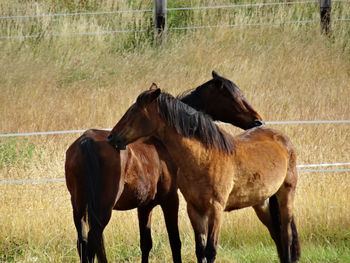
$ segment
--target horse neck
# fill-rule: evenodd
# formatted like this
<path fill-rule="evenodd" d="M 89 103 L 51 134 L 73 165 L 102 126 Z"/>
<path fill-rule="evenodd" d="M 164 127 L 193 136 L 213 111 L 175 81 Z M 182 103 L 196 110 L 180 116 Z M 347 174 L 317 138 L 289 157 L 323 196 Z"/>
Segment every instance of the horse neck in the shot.
<path fill-rule="evenodd" d="M 198 95 L 194 92 L 191 92 L 191 93 L 182 98 L 181 101 L 186 104 L 197 110 L 205 111 L 204 110 L 206 109 L 203 109 L 203 105 L 206 105 L 206 103 L 200 99 Z"/>
<path fill-rule="evenodd" d="M 215 158 L 220 154 L 226 155 L 226 154 L 217 149 L 213 149 L 206 147 L 203 143 L 196 139 L 191 138 L 187 138 L 177 133 L 177 131 L 172 127 L 166 126 L 163 130 L 157 137 L 163 144 L 165 146 L 179 168 L 184 168 L 187 170 L 192 170 L 197 171 L 202 168 L 208 166 L 211 161 Z"/>

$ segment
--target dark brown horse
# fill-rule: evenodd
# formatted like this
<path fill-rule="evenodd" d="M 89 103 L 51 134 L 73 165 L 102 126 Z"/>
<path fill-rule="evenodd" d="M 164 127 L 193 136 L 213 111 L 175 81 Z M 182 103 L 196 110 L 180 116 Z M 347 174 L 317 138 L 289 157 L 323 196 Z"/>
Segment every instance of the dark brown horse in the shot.
<path fill-rule="evenodd" d="M 126 145 L 144 137 L 153 136 L 161 141 L 166 148 L 180 170 L 178 174 L 178 185 L 187 203 L 187 209 L 195 234 L 197 260 L 201 263 L 214 262 L 216 257 L 216 252 L 221 225 L 223 212 L 252 206 L 261 220 L 268 228 L 276 244 L 281 262 L 288 263 L 298 261 L 300 254 L 299 243 L 293 217 L 293 204 L 297 181 L 296 158 L 294 149 L 289 139 L 279 131 L 261 127 L 254 128 L 234 137 L 220 129 L 211 119 L 168 94 L 162 93 L 156 87 L 142 93 L 112 130 L 108 137 L 110 144 L 120 149 L 125 149 Z"/>
<path fill-rule="evenodd" d="M 67 149 L 65 169 L 67 186 L 71 195 L 75 225 L 78 233 L 78 250 L 82 262 L 93 262 L 95 254 L 100 262 L 107 262 L 103 242 L 102 233 L 110 219 L 112 210 L 121 210 L 138 209 L 140 236 L 140 243 L 142 254 L 142 262 L 148 262 L 148 257 L 152 246 L 151 231 L 151 211 L 156 205 L 160 205 L 163 211 L 173 256 L 174 262 L 181 262 L 181 243 L 179 237 L 177 220 L 178 206 L 177 184 L 176 180 L 177 168 L 164 146 L 157 139 L 152 138 L 136 142 L 131 145 L 124 151 L 116 151 L 107 141 L 108 131 L 100 130 L 88 130 Z M 259 114 L 251 107 L 235 84 L 213 72 L 213 79 L 198 87 L 194 90 L 180 96 L 181 100 L 197 109 L 205 112 L 218 120 L 229 122 L 239 127 L 246 129 L 262 124 L 262 120 Z"/>

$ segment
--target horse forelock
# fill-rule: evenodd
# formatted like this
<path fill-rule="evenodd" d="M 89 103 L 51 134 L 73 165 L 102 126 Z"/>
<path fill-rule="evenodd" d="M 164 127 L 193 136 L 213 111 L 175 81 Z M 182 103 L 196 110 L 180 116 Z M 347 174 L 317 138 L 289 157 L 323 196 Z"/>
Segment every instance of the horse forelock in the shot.
<path fill-rule="evenodd" d="M 225 152 L 230 153 L 234 151 L 233 139 L 227 134 L 221 131 L 209 116 L 187 105 L 181 101 L 166 93 L 163 93 L 158 97 L 157 102 L 158 110 L 160 115 L 165 122 L 176 130 L 181 135 L 188 138 L 195 138 L 202 142 L 206 147 L 218 149 Z"/>

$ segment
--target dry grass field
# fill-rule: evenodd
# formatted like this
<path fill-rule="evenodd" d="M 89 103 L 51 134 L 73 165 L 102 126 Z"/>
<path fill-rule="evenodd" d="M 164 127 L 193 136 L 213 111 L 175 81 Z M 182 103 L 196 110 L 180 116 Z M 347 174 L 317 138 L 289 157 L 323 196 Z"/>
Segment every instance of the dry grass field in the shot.
<path fill-rule="evenodd" d="M 0 39 L 0 133 L 8 133 L 113 127 L 138 94 L 155 82 L 164 90 L 175 95 L 201 84 L 211 78 L 211 71 L 215 70 L 236 83 L 250 102 L 267 121 L 284 120 L 350 120 L 350 37 L 349 22 L 334 22 L 332 38 L 321 36 L 318 24 L 227 28 L 181 32 L 169 32 L 167 45 L 156 49 L 149 38 L 135 34 L 112 34 L 106 35 L 46 37 L 22 39 Z M 0 184 L 0 262 L 78 262 L 78 255 L 75 248 L 76 238 L 69 195 L 64 182 Z M 300 173 L 295 205 L 295 217 L 301 240 L 302 252 L 301 262 L 334 263 L 350 262 L 350 172 L 319 173 Z M 64 178 L 65 149 L 78 137 L 78 134 L 44 135 L 8 138 L 0 137 L 0 180 L 51 178 Z M 225 214 L 220 240 L 217 262 L 278 262 L 274 246 L 266 230 L 257 219 L 251 208 Z M 269 125 L 289 135 L 297 150 L 298 164 L 350 162 L 350 124 L 297 124 L 293 125 Z M 134 26 L 147 25 L 142 15 L 132 15 L 121 22 L 119 16 L 107 17 L 105 23 L 102 16 L 82 16 L 71 18 L 0 19 L 0 35 L 14 35 L 60 32 L 83 32 L 113 29 L 113 25 L 129 26 L 126 21 L 134 21 Z M 85 6 L 76 1 L 48 1 L 0 0 L 1 15 L 61 13 L 78 11 L 143 9 L 150 6 L 153 1 L 141 1 L 137 4 L 128 4 L 132 1 L 87 1 Z M 105 242 L 108 258 L 113 262 L 140 262 L 136 211 L 115 212 L 105 231 Z M 263 19 L 263 14 L 269 19 L 291 20 L 318 17 L 317 6 L 310 8 L 295 6 L 274 10 L 243 11 L 233 14 L 216 11 L 207 20 L 224 24 L 228 16 L 235 23 Z M 153 245 L 150 262 L 171 262 L 171 255 L 163 220 L 159 207 L 154 214 L 152 227 Z M 185 203 L 182 198 L 179 218 L 184 262 L 195 262 L 193 233 L 185 209 Z M 340 9 L 333 5 L 334 16 L 350 17 L 350 6 L 345 2 Z M 231 1 L 191 1 L 192 5 L 223 4 Z M 193 24 L 204 19 L 208 14 L 192 12 Z M 175 25 L 177 17 L 170 16 L 169 21 Z M 240 129 L 228 128 L 239 134 Z M 174 2 L 183 5 L 185 1 Z"/>

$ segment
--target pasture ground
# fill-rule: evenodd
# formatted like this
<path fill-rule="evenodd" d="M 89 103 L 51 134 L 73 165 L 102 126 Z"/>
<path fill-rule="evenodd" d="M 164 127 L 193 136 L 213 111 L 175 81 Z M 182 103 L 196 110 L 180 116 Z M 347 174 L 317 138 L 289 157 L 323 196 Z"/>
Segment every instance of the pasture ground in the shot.
<path fill-rule="evenodd" d="M 329 38 L 319 35 L 319 26 L 315 24 L 188 31 L 184 33 L 169 32 L 167 46 L 155 49 L 147 36 L 129 35 L 108 35 L 0 40 L 0 133 L 64 130 L 113 127 L 138 94 L 155 82 L 164 90 L 175 95 L 201 84 L 210 79 L 212 69 L 235 82 L 248 100 L 266 120 L 332 120 L 350 119 L 350 34 L 348 22 L 333 23 L 333 36 Z M 64 182 L 30 184 L 0 184 L 0 262 L 79 262 L 75 246 L 76 238 L 68 192 Z M 302 247 L 301 263 L 350 262 L 350 173 L 300 173 L 295 205 L 295 216 Z M 51 178 L 64 178 L 65 150 L 80 134 L 0 138 L 0 180 Z M 277 262 L 277 254 L 267 231 L 255 217 L 252 208 L 225 214 L 220 240 L 217 262 Z M 270 125 L 286 133 L 297 148 L 298 164 L 350 162 L 350 124 L 313 124 L 309 125 Z M 116 211 L 105 231 L 107 255 L 111 262 L 140 262 L 136 211 L 120 212 Z M 61 32 L 72 32 L 74 28 L 81 31 L 107 29 L 116 21 L 112 20 L 106 25 L 101 23 L 102 18 L 79 17 L 70 19 L 43 18 L 39 29 L 27 22 L 0 21 L 1 34 L 23 34 L 28 29 L 49 31 L 51 25 Z M 16 1 L 0 1 L 0 8 L 5 13 L 43 13 L 72 11 L 78 5 L 78 1 L 61 1 L 61 6 L 50 5 L 51 1 Z M 153 247 L 150 262 L 170 262 L 171 255 L 161 211 L 158 207 L 154 213 L 152 227 Z M 180 229 L 184 262 L 195 262 L 193 233 L 185 209 L 185 202 L 181 198 Z M 262 14 L 288 20 L 319 16 L 313 9 L 290 7 L 275 11 L 257 11 L 258 19 Z M 235 14 L 235 22 L 257 18 L 248 10 Z M 350 8 L 346 2 L 341 10 L 333 6 L 336 15 L 349 18 Z M 122 1 L 121 9 L 135 9 L 147 7 L 144 0 L 139 6 L 128 6 L 127 1 Z M 99 5 L 112 11 L 114 1 L 104 0 Z M 212 17 L 213 21 L 225 23 L 217 17 L 227 18 L 231 14 L 222 13 Z M 86 11 L 94 8 L 98 1 L 87 1 Z M 192 16 L 202 22 L 205 16 L 192 12 Z M 204 4 L 214 3 L 210 1 L 197 1 Z"/>

